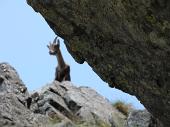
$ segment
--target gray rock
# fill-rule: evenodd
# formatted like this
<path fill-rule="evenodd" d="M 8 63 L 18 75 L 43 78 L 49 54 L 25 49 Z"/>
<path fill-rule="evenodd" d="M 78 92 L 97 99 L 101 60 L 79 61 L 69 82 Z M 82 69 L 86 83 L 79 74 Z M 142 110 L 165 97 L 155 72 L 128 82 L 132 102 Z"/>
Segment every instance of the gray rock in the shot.
<path fill-rule="evenodd" d="M 31 126 L 38 127 L 44 127 L 44 126 L 48 121 L 47 117 L 44 116 L 39 114 L 35 114 L 29 110 L 24 106 L 22 102 L 20 102 L 15 94 L 10 93 L 6 94 L 2 93 L 0 95 L 0 126 L 3 127 L 8 127 L 12 126 L 19 127 L 25 127 L 23 126 L 29 127 L 33 127 Z"/>
<path fill-rule="evenodd" d="M 126 117 L 115 109 L 112 106 L 110 102 L 95 91 L 87 87 L 76 87 L 70 82 L 64 82 L 60 83 L 56 81 L 43 87 L 40 91 L 29 94 L 27 89 L 17 73 L 15 69 L 6 63 L 0 63 L 0 123 L 0 127 L 60 127 L 80 127 L 84 126 L 91 127 L 91 126 L 96 127 L 123 127 Z"/>
<path fill-rule="evenodd" d="M 27 0 L 28 4 L 32 6 L 36 12 L 39 12 L 45 19 L 54 32 L 65 40 L 65 44 L 68 50 L 77 62 L 82 63 L 86 61 L 100 77 L 112 87 L 115 87 L 125 92 L 136 96 L 152 115 L 162 121 L 166 127 L 170 127 L 170 59 L 170 0 L 83 0 L 42 0 Z"/>
<path fill-rule="evenodd" d="M 1 79 L 0 88 L 0 127 L 44 127 L 46 126 L 46 122 L 48 122 L 48 121 L 47 117 L 39 114 L 35 114 L 28 109 L 27 107 L 27 103 L 26 99 L 27 99 L 29 95 L 27 90 L 25 86 L 21 80 L 20 79 L 17 73 L 13 67 L 6 63 L 1 63 L 0 66 L 0 76 L 2 80 Z"/>
<path fill-rule="evenodd" d="M 17 95 L 28 96 L 28 92 L 27 89 L 22 81 L 19 77 L 19 76 L 14 68 L 12 67 L 7 63 L 0 63 L 0 92 L 7 93 L 13 93 Z"/>
<path fill-rule="evenodd" d="M 60 83 L 56 81 L 54 81 L 54 82 L 46 86 L 40 91 L 39 92 L 39 100 L 35 103 L 31 105 L 31 110 L 35 112 L 38 112 L 43 114 L 47 114 L 47 116 L 52 117 L 56 115 L 62 120 L 63 119 L 67 119 L 76 123 L 75 121 L 81 121 L 89 123 L 96 125 L 96 120 L 101 121 L 109 126 L 118 127 L 119 123 L 118 119 L 123 119 L 122 123 L 121 123 L 123 127 L 123 125 L 126 117 L 115 109 L 113 107 L 109 101 L 103 97 L 101 96 L 95 91 L 87 87 L 74 87 L 72 83 L 67 81 L 65 82 Z"/>
<path fill-rule="evenodd" d="M 151 114 L 146 110 L 135 110 L 133 111 L 132 111 L 128 117 L 127 122 L 127 123 L 126 127 L 162 127 L 164 126 L 160 124 L 157 120 L 153 118 Z"/>

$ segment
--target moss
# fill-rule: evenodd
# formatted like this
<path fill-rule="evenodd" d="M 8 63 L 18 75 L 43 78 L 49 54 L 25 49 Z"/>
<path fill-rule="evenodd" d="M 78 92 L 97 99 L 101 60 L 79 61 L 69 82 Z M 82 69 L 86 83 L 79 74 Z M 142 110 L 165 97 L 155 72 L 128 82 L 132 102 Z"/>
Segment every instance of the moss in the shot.
<path fill-rule="evenodd" d="M 86 121 L 78 119 L 74 120 L 74 122 L 76 126 L 77 127 L 111 127 L 111 125 L 107 123 L 103 120 L 102 120 L 96 115 L 92 113 L 93 117 L 93 119 L 89 121 Z"/>
<path fill-rule="evenodd" d="M 103 121 L 102 120 L 98 120 L 96 124 L 97 127 L 110 127 L 110 125 L 109 125 Z"/>
<path fill-rule="evenodd" d="M 120 85 L 124 85 L 128 84 L 128 80 L 124 77 L 125 76 L 124 73 L 120 73 L 122 74 L 120 76 L 116 76 L 115 81 L 117 83 Z M 122 77 L 123 76 L 123 79 Z"/>
<path fill-rule="evenodd" d="M 110 70 L 112 70 L 112 65 L 108 64 L 109 71 Z"/>
<path fill-rule="evenodd" d="M 75 126 L 76 127 L 111 127 L 111 125 L 110 125 L 104 121 L 100 119 L 94 114 L 94 119 L 90 121 L 84 121 L 76 117 L 73 118 L 71 122 L 69 120 L 68 122 L 69 126 L 71 124 Z M 53 127 L 59 124 L 64 121 L 65 121 L 65 120 L 61 118 L 56 114 L 52 114 L 54 113 L 50 114 L 49 122 L 48 123 L 48 127 Z"/>
<path fill-rule="evenodd" d="M 56 115 L 50 118 L 49 119 L 49 124 L 53 124 L 51 125 L 58 123 L 59 123 L 63 120 Z"/>
<path fill-rule="evenodd" d="M 146 17 L 146 21 L 152 24 L 153 25 L 154 23 L 155 25 L 157 21 L 154 15 L 150 14 L 152 15 L 147 15 Z"/>
<path fill-rule="evenodd" d="M 167 29 L 170 29 L 170 22 L 166 20 L 157 19 L 153 14 L 149 14 L 151 15 L 147 15 L 146 14 L 145 19 L 153 28 L 156 28 L 160 30 L 160 32 L 165 33 L 166 28 Z"/>
<path fill-rule="evenodd" d="M 170 29 L 170 22 L 169 22 L 165 20 L 161 23 L 163 24 L 161 26 L 160 24 L 162 32 L 165 32 L 166 29 Z"/>
<path fill-rule="evenodd" d="M 112 126 L 103 121 L 98 119 L 98 120 L 95 121 L 95 123 L 89 122 L 84 122 L 82 121 L 76 124 L 76 127 L 110 127 Z"/>

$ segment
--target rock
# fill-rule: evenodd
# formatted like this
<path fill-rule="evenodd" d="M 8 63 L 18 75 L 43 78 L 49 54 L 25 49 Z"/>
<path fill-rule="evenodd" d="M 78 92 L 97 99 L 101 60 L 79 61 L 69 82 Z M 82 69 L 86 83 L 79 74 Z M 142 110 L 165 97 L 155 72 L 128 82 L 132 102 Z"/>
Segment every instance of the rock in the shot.
<path fill-rule="evenodd" d="M 35 103 L 31 105 L 31 109 L 33 112 L 37 112 L 45 115 L 46 113 L 49 117 L 53 117 L 56 116 L 61 120 L 66 119 L 71 122 L 75 124 L 80 123 L 85 123 L 89 125 L 90 126 L 94 126 L 100 122 L 102 122 L 102 124 L 106 124 L 109 127 L 120 127 L 124 125 L 126 117 L 115 109 L 114 109 L 112 105 L 108 100 L 101 96 L 95 91 L 87 87 L 75 87 L 72 83 L 67 81 L 65 82 L 60 83 L 56 81 L 55 81 L 50 84 L 46 85 L 40 92 L 39 90 L 39 100 Z"/>
<path fill-rule="evenodd" d="M 20 79 L 17 73 L 13 67 L 6 63 L 1 63 L 0 66 L 0 75 L 1 79 L 0 88 L 0 126 L 3 127 L 24 127 L 22 126 L 31 127 L 45 127 L 47 121 L 48 121 L 47 117 L 40 114 L 35 114 L 28 109 L 27 109 L 25 100 L 28 98 L 29 94 L 25 86 L 21 80 Z"/>
<path fill-rule="evenodd" d="M 155 120 L 149 112 L 145 110 L 134 110 L 136 111 L 132 111 L 129 116 L 127 120 L 127 124 L 126 127 L 163 127 L 163 125 L 162 125 L 156 120 Z"/>
<path fill-rule="evenodd" d="M 20 100 L 18 100 L 17 96 L 14 94 L 10 93 L 6 94 L 2 93 L 0 95 L 0 126 L 3 127 L 24 127 L 22 126 L 30 127 L 34 126 L 35 127 L 45 127 L 44 124 L 45 126 L 47 121 L 48 123 L 48 121 L 47 117 L 44 116 L 39 114 L 35 114 L 26 108 Z"/>
<path fill-rule="evenodd" d="M 82 63 L 86 61 L 100 77 L 112 87 L 115 87 L 123 91 L 136 96 L 152 115 L 163 123 L 165 127 L 169 127 L 170 125 L 170 85 L 170 9 L 170 1 L 166 0 L 91 0 L 82 1 L 78 0 L 69 1 L 65 0 L 60 1 L 54 0 L 27 0 L 28 4 L 32 6 L 34 10 L 42 15 L 54 32 L 65 40 L 65 44 L 68 50 L 77 62 Z"/>
<path fill-rule="evenodd" d="M 4 63 L 0 63 L 0 75 L 1 73 L 0 78 L 0 92 L 13 93 L 17 95 L 28 96 L 28 92 L 27 89 L 22 81 L 19 77 L 17 73 L 14 68 L 9 65 L 10 64 Z"/>
<path fill-rule="evenodd" d="M 9 65 L 10 64 L 4 63 L 0 63 L 0 127 L 80 127 L 84 126 L 89 127 L 93 126 L 94 127 L 124 127 L 125 122 L 127 117 L 113 107 L 111 103 L 106 99 L 100 95 L 95 91 L 87 87 L 75 87 L 72 83 L 67 81 L 62 83 L 55 81 L 43 87 L 40 91 L 34 92 L 30 94 L 14 68 Z"/>
<path fill-rule="evenodd" d="M 133 127 L 164 127 L 158 120 L 154 119 L 150 113 L 145 110 L 130 110 L 132 111 L 128 117 L 114 108 L 110 102 L 105 98 L 100 95 L 95 91 L 90 88 L 86 87 L 78 87 L 74 86 L 71 82 L 66 81 L 62 83 L 55 81 L 43 87 L 40 91 L 34 92 L 30 94 L 14 68 L 6 63 L 0 63 L 0 91 L 1 89 L 0 98 L 0 127 L 24 127 L 22 126 L 30 127 L 80 127 L 84 126 L 89 127 Z"/>
<path fill-rule="evenodd" d="M 110 102 L 105 98 L 100 95 L 95 91 L 87 87 L 78 87 L 74 86 L 71 82 L 66 81 L 62 83 L 55 81 L 45 86 L 39 91 L 29 94 L 26 87 L 13 67 L 6 63 L 0 63 L 0 91 L 1 89 L 0 98 L 0 127 L 24 127 L 22 126 L 30 127 L 80 127 L 84 126 L 91 127 L 135 127 L 164 127 L 158 120 L 154 119 L 150 113 L 145 110 L 130 110 L 132 111 L 128 117 L 114 108 Z M 21 89 L 25 89 L 24 91 Z"/>

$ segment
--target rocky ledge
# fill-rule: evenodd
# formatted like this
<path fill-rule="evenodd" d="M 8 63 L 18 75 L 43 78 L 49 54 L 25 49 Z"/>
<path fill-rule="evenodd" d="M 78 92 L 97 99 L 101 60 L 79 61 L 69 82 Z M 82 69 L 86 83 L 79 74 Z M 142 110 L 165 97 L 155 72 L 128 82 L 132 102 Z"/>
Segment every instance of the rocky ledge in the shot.
<path fill-rule="evenodd" d="M 132 111 L 129 116 L 125 115 L 121 112 L 112 106 L 110 102 L 95 91 L 87 87 L 78 87 L 74 86 L 71 82 L 66 81 L 61 83 L 54 81 L 51 83 L 44 86 L 40 91 L 29 93 L 26 87 L 20 78 L 15 69 L 6 63 L 1 63 L 0 66 L 0 126 L 3 127 L 93 127 L 133 127 L 138 125 L 140 127 L 160 127 L 153 117 L 146 111 Z"/>

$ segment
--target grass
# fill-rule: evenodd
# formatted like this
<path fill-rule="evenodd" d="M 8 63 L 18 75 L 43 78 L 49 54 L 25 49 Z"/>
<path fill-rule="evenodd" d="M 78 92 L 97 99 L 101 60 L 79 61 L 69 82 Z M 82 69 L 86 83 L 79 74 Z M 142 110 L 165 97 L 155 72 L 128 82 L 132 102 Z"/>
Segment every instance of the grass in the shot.
<path fill-rule="evenodd" d="M 132 105 L 131 104 L 127 104 L 121 101 L 116 101 L 118 102 L 113 103 L 113 107 L 114 107 L 123 114 L 127 116 L 128 116 L 131 109 L 132 109 Z"/>

